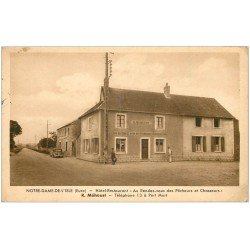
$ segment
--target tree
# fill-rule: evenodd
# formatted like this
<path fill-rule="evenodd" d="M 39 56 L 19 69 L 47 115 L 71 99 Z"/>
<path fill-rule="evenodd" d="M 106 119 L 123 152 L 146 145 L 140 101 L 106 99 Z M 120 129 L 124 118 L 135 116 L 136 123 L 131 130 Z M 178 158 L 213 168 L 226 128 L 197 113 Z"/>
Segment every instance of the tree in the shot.
<path fill-rule="evenodd" d="M 10 121 L 10 148 L 13 149 L 15 145 L 14 137 L 16 137 L 18 135 L 22 134 L 22 129 L 20 125 L 19 125 L 17 121 L 11 120 Z"/>
<path fill-rule="evenodd" d="M 50 137 L 55 143 L 56 145 L 57 141 L 57 133 L 55 132 L 50 132 L 49 135 L 50 133 Z"/>
<path fill-rule="evenodd" d="M 47 146 L 47 138 L 43 138 L 39 141 L 38 146 L 39 147 L 46 148 Z M 48 148 L 52 148 L 56 147 L 56 142 L 50 138 L 48 138 Z"/>

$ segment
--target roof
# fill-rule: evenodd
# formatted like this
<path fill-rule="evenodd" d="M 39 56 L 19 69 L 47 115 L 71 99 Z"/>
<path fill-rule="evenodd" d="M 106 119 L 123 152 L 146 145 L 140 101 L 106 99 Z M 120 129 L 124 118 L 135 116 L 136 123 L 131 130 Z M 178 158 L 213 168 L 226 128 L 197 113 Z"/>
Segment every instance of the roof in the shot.
<path fill-rule="evenodd" d="M 97 110 L 102 109 L 102 107 L 103 101 L 99 101 L 98 103 L 93 106 L 93 107 L 88 110 L 82 115 L 77 119 L 79 119 L 83 117 L 96 111 Z"/>
<path fill-rule="evenodd" d="M 73 124 L 78 121 L 76 120 L 75 120 L 71 122 L 66 124 L 66 125 L 63 126 L 57 129 L 58 130 Z"/>
<path fill-rule="evenodd" d="M 165 97 L 164 93 L 150 92 L 134 90 L 119 89 L 113 88 L 109 88 L 109 109 L 113 110 L 124 111 L 144 112 L 151 113 L 176 114 L 176 115 L 191 116 L 213 117 L 224 118 L 234 118 L 216 99 L 212 98 L 190 96 L 178 95 L 170 95 L 170 99 Z"/>
<path fill-rule="evenodd" d="M 175 95 L 171 94 L 169 99 L 165 97 L 164 93 L 122 89 L 113 88 L 109 88 L 109 101 L 108 105 L 110 110 L 122 111 L 141 112 L 147 113 L 170 114 L 188 116 L 214 117 L 223 118 L 227 118 L 231 119 L 234 118 L 216 99 L 212 98 L 191 96 L 179 95 Z M 100 101 L 78 118 L 81 118 L 98 110 L 103 109 L 103 101 Z"/>

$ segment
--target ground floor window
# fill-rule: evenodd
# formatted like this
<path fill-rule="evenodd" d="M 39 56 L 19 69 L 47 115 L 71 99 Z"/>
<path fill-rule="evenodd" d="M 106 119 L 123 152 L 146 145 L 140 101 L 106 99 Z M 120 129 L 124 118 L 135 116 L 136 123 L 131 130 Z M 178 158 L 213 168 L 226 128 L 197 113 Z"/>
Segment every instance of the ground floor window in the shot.
<path fill-rule="evenodd" d="M 94 153 L 98 154 L 99 152 L 99 138 L 92 138 L 92 145 L 91 143 L 92 147 L 92 153 Z"/>
<path fill-rule="evenodd" d="M 83 139 L 82 142 L 82 150 L 84 154 L 85 152 L 85 139 Z"/>
<path fill-rule="evenodd" d="M 206 136 L 192 136 L 192 151 L 195 152 L 206 152 Z"/>
<path fill-rule="evenodd" d="M 224 137 L 218 136 L 212 136 L 211 139 L 211 151 L 214 152 L 224 152 L 225 150 L 225 142 Z"/>
<path fill-rule="evenodd" d="M 69 150 L 68 149 L 68 142 L 66 142 L 65 145 L 65 151 Z"/>
<path fill-rule="evenodd" d="M 85 152 L 90 153 L 90 140 L 88 139 L 86 139 L 85 146 L 86 144 Z"/>
<path fill-rule="evenodd" d="M 202 141 L 202 137 L 201 136 L 197 136 L 196 138 L 195 145 L 195 150 L 197 151 L 201 151 Z"/>
<path fill-rule="evenodd" d="M 126 153 L 127 149 L 127 138 L 116 138 L 115 141 L 115 149 L 116 153 Z"/>
<path fill-rule="evenodd" d="M 166 149 L 165 151 L 165 139 L 163 138 L 156 138 L 155 141 L 155 152 L 158 153 L 165 153 Z"/>
<path fill-rule="evenodd" d="M 84 153 L 90 153 L 90 139 L 83 139 L 82 148 Z"/>

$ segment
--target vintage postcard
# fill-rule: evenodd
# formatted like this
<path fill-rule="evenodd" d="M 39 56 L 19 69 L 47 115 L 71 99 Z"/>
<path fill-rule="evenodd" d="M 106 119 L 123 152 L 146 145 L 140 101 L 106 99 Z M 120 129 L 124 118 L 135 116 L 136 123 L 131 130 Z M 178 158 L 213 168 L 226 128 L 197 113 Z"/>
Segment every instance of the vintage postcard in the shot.
<path fill-rule="evenodd" d="M 248 47 L 3 47 L 2 52 L 2 201 L 38 201 L 123 202 L 132 201 L 141 202 L 194 201 L 248 201 Z"/>

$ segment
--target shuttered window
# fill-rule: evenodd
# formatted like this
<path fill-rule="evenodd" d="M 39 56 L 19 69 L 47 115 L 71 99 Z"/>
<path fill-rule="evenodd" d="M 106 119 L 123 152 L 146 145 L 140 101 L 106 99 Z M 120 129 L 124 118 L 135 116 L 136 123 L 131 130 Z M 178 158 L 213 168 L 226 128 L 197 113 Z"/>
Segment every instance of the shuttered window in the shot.
<path fill-rule="evenodd" d="M 196 151 L 201 151 L 202 141 L 202 137 L 201 136 L 197 136 L 195 142 L 196 142 L 195 147 Z"/>
<path fill-rule="evenodd" d="M 211 151 L 214 152 L 225 152 L 225 141 L 224 137 L 218 136 L 212 136 L 211 139 Z"/>
<path fill-rule="evenodd" d="M 206 145 L 206 136 L 192 136 L 192 152 L 205 152 L 207 151 L 206 148 L 207 150 Z"/>
<path fill-rule="evenodd" d="M 83 152 L 86 153 L 90 153 L 90 139 L 84 139 L 83 142 Z"/>
<path fill-rule="evenodd" d="M 92 138 L 92 143 L 91 144 L 92 148 L 91 152 L 92 150 L 92 153 L 94 153 L 98 154 L 99 152 L 99 138 Z"/>

